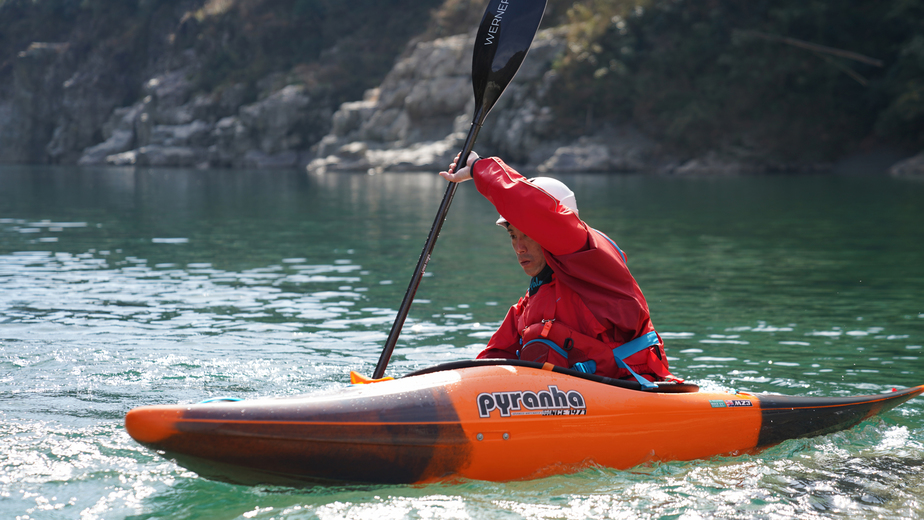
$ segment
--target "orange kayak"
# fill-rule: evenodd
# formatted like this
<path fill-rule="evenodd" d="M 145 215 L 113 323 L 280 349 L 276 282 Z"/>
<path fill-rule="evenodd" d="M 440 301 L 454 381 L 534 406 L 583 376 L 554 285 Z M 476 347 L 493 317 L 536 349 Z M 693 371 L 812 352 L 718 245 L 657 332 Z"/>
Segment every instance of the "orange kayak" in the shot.
<path fill-rule="evenodd" d="M 332 393 L 285 398 L 142 407 L 129 411 L 124 422 L 133 439 L 203 476 L 241 484 L 319 482 L 425 483 L 458 477 L 492 481 L 527 479 L 577 471 L 590 465 L 624 469 L 651 461 L 693 460 L 712 456 L 751 453 L 789 439 L 819 435 L 845 429 L 923 393 L 924 385 L 880 395 L 849 397 L 792 397 L 777 395 L 699 391 L 695 385 L 662 384 L 653 392 L 632 388 L 632 384 L 524 362 L 472 362 L 443 365 L 394 380 L 347 387 Z"/>

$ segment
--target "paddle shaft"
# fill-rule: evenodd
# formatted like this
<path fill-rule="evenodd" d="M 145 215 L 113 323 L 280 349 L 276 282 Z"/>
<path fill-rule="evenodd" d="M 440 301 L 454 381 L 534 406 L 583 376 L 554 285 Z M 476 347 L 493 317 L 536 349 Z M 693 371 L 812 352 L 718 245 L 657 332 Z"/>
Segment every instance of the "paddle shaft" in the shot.
<path fill-rule="evenodd" d="M 382 378 L 398 339 L 430 259 L 440 232 L 445 221 L 453 198 L 458 185 L 456 182 L 449 182 L 444 195 L 412 277 L 372 377 L 376 379 Z M 474 146 L 475 141 L 482 126 L 485 113 L 481 108 L 476 115 L 463 146 L 457 169 L 463 167 Z"/>
<path fill-rule="evenodd" d="M 515 75 L 527 53 L 540 24 L 547 0 L 490 0 L 476 35 L 472 64 L 472 77 L 476 108 L 472 124 L 459 157 L 459 168 L 465 165 L 486 116 Z M 427 266 L 458 184 L 450 181 L 411 280 L 373 375 L 373 380 L 382 378 Z"/>

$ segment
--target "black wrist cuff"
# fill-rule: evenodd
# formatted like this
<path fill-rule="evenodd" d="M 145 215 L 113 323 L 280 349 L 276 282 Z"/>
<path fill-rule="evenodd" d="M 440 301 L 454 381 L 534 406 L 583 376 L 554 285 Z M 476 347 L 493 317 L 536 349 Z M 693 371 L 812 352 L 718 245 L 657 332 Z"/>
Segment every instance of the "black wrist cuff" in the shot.
<path fill-rule="evenodd" d="M 481 157 L 480 157 L 473 162 L 469 165 L 470 171 L 471 178 L 474 179 L 474 168 L 476 163 L 481 160 L 485 158 Z"/>

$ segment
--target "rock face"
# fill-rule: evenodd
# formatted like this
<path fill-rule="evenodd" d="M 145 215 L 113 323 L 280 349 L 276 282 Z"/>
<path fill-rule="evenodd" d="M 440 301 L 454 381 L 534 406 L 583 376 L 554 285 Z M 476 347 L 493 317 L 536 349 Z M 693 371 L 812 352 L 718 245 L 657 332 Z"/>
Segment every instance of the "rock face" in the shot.
<path fill-rule="evenodd" d="M 431 169 L 435 163 L 447 164 L 464 136 L 465 120 L 456 121 L 458 115 L 473 110 L 470 76 L 471 63 L 470 48 L 472 38 L 461 35 L 417 44 L 406 57 L 398 62 L 379 88 L 367 92 L 363 101 L 345 103 L 333 114 L 331 130 L 314 148 L 316 158 L 308 164 L 309 171 L 402 170 Z"/>
<path fill-rule="evenodd" d="M 437 170 L 445 168 L 460 150 L 471 124 L 474 105 L 470 71 L 473 34 L 456 36 L 418 44 L 391 70 L 379 89 L 368 91 L 363 101 L 344 103 L 333 116 L 330 132 L 313 149 L 316 156 L 308 165 L 308 171 L 321 173 L 335 171 L 384 171 Z M 654 144 L 632 128 L 609 129 L 571 143 L 555 140 L 554 118 L 551 109 L 541 103 L 555 78 L 550 66 L 565 47 L 564 33 L 547 29 L 538 34 L 523 65 L 492 111 L 479 135 L 476 148 L 482 154 L 497 154 L 509 162 L 546 172 L 635 171 L 649 167 Z"/>
<path fill-rule="evenodd" d="M 268 86 L 249 103 L 245 85 L 234 85 L 208 93 L 196 92 L 190 79 L 201 67 L 192 49 L 151 65 L 145 80 L 135 87 L 101 57 L 91 56 L 78 64 L 66 44 L 33 44 L 13 65 L 13 82 L 0 82 L 0 162 L 54 163 L 92 165 L 181 167 L 278 168 L 306 167 L 313 172 L 346 171 L 436 171 L 446 167 L 462 145 L 471 124 L 474 104 L 471 80 L 473 33 L 411 44 L 378 88 L 367 91 L 363 99 L 332 107 L 325 92 L 276 75 L 263 82 Z M 544 102 L 555 79 L 551 64 L 566 47 L 564 32 L 552 29 L 539 32 L 519 72 L 495 106 L 481 130 L 476 148 L 482 155 L 496 154 L 513 164 L 546 172 L 606 172 L 650 169 L 655 145 L 632 128 L 610 128 L 572 142 L 558 141 L 553 112 Z"/>
<path fill-rule="evenodd" d="M 577 138 L 575 142 L 556 148 L 550 157 L 542 162 L 538 167 L 539 172 L 627 172 L 649 169 L 652 165 L 653 152 L 657 145 L 630 126 L 617 129 L 608 128 L 591 136 Z"/>
<path fill-rule="evenodd" d="M 333 110 L 326 94 L 298 84 L 283 84 L 275 90 L 267 89 L 253 103 L 245 104 L 245 86 L 237 85 L 210 93 L 194 92 L 190 78 L 201 66 L 191 49 L 152 64 L 150 69 L 165 71 L 151 75 L 138 87 L 102 54 L 91 54 L 80 62 L 67 43 L 33 43 L 4 69 L 12 72 L 7 79 L 0 75 L 0 163 L 52 163 L 90 165 L 99 164 L 182 167 L 253 167 L 268 168 L 295 167 L 308 161 L 308 149 L 328 131 Z"/>
<path fill-rule="evenodd" d="M 69 63 L 72 58 L 68 43 L 56 43 L 34 42 L 25 50 L 19 53 L 7 70 L 11 70 L 11 81 L 0 84 L 0 162 L 46 162 L 46 147 L 57 154 L 66 141 L 77 138 L 77 132 L 71 132 L 56 123 L 67 119 L 69 110 L 61 110 L 66 91 L 73 84 L 66 75 Z M 93 100 L 87 100 L 85 104 L 92 104 Z M 112 107 L 102 109 L 107 113 Z"/>
<path fill-rule="evenodd" d="M 78 50 L 81 44 L 64 42 L 34 42 L 12 59 L 0 60 L 0 163 L 21 163 L 218 168 L 306 168 L 313 172 L 358 171 L 437 171 L 448 166 L 469 131 L 474 104 L 470 73 L 474 34 L 411 43 L 378 87 L 367 91 L 363 99 L 335 105 L 320 76 L 274 73 L 251 85 L 224 85 L 210 92 L 197 91 L 192 80 L 204 69 L 194 47 L 173 45 L 195 19 L 185 15 L 179 23 L 168 15 L 150 27 L 146 59 L 137 60 L 137 53 L 120 53 L 116 43 Z M 706 151 L 698 157 L 673 158 L 637 129 L 616 123 L 573 140 L 562 139 L 549 98 L 556 79 L 552 65 L 566 47 L 565 27 L 540 31 L 518 73 L 488 117 L 476 143 L 478 153 L 498 155 L 516 166 L 545 173 L 647 171 L 679 175 L 725 175 L 825 170 L 829 165 L 768 164 L 759 160 L 759 149 Z M 924 156 L 920 155 L 892 166 L 891 175 L 924 175 Z"/>
<path fill-rule="evenodd" d="M 299 85 L 288 85 L 257 102 L 237 107 L 225 97 L 238 97 L 242 86 L 233 87 L 215 95 L 191 95 L 187 70 L 178 70 L 152 78 L 145 85 L 145 97 L 134 105 L 115 109 L 103 128 L 104 142 L 84 149 L 78 163 L 84 165 L 98 164 L 179 167 L 225 167 L 292 168 L 303 162 L 309 146 L 320 138 L 318 129 L 329 126 L 330 110 L 322 106 L 316 109 L 306 87 Z"/>

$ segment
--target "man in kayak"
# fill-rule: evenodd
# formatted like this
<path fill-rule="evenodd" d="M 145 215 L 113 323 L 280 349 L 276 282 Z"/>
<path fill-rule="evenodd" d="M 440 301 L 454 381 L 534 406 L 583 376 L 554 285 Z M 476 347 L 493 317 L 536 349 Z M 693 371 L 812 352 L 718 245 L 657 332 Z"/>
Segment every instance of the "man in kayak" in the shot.
<path fill-rule="evenodd" d="M 455 171 L 458 160 L 439 175 L 451 182 L 475 181 L 476 189 L 494 205 L 500 215 L 497 224 L 507 229 L 519 263 L 531 280 L 527 294 L 511 307 L 505 319 L 478 358 L 499 358 L 546 362 L 584 372 L 615 378 L 635 378 L 645 387 L 653 386 L 652 381 L 672 379 L 661 339 L 651 323 L 648 305 L 637 283 L 627 268 L 625 255 L 613 241 L 581 220 L 573 192 L 564 184 L 552 178 L 540 177 L 528 180 L 498 158 L 480 158 L 473 151 L 462 169 Z"/>

